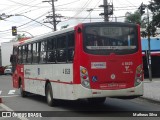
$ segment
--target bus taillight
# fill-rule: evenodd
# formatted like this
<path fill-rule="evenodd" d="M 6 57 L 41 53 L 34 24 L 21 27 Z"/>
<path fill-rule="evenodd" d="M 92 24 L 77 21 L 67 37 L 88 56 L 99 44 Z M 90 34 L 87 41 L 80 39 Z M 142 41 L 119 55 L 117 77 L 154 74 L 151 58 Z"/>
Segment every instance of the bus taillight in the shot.
<path fill-rule="evenodd" d="M 81 66 L 80 67 L 80 75 L 82 87 L 83 86 L 87 88 L 90 88 L 90 83 L 87 69 Z"/>
<path fill-rule="evenodd" d="M 140 65 L 136 68 L 135 83 L 135 86 L 139 85 L 142 81 L 143 79 L 143 69 L 142 64 Z"/>

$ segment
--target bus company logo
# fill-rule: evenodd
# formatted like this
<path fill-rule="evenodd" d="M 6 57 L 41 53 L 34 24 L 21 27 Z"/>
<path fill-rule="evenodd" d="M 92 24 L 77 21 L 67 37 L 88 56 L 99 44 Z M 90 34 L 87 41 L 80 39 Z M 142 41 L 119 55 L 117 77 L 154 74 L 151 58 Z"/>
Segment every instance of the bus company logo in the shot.
<path fill-rule="evenodd" d="M 2 117 L 6 117 L 4 118 L 8 117 L 12 117 L 11 112 L 2 112 Z"/>
<path fill-rule="evenodd" d="M 116 77 L 115 74 L 111 74 L 111 78 L 113 81 Z"/>
<path fill-rule="evenodd" d="M 21 118 L 32 117 L 36 118 L 35 117 L 39 118 L 37 117 L 42 117 L 42 113 L 32 112 L 34 113 L 30 112 L 22 112 L 24 113 L 18 112 L 2 112 L 2 115 L 0 117 L 2 116 L 4 118 L 16 117 Z"/>
<path fill-rule="evenodd" d="M 129 66 L 125 66 L 126 71 L 130 70 L 129 69 Z"/>

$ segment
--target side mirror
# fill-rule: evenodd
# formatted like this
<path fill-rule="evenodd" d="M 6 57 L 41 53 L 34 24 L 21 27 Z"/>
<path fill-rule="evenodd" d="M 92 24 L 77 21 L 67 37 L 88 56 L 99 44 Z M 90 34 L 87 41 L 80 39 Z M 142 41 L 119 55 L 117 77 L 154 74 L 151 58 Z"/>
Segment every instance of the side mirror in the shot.
<path fill-rule="evenodd" d="M 11 55 L 10 57 L 10 61 L 11 63 L 16 62 L 16 56 L 15 55 Z"/>
<path fill-rule="evenodd" d="M 12 64 L 13 60 L 13 55 L 11 55 L 10 57 L 10 61 Z"/>

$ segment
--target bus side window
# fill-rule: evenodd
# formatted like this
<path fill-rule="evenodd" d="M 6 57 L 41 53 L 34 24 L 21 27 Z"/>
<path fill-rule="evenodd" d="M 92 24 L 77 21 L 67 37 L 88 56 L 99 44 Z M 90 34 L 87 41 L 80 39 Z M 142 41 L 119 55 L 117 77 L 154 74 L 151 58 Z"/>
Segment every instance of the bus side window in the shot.
<path fill-rule="evenodd" d="M 47 61 L 48 62 L 50 63 L 51 62 L 56 62 L 56 40 L 53 36 L 52 38 L 49 38 L 47 42 L 49 42 L 47 44 L 48 48 L 47 46 L 48 50 L 47 51 L 47 58 L 48 56 Z"/>
<path fill-rule="evenodd" d="M 27 63 L 31 63 L 32 61 L 32 44 L 29 44 L 28 46 L 27 59 Z"/>
<path fill-rule="evenodd" d="M 57 40 L 57 62 L 66 62 L 66 36 L 60 36 L 62 37 L 58 37 Z"/>
<path fill-rule="evenodd" d="M 17 63 L 18 51 L 18 47 L 16 46 L 17 47 L 13 47 L 13 53 L 10 57 L 10 61 L 12 64 L 16 64 Z"/>
<path fill-rule="evenodd" d="M 13 55 L 17 55 L 18 53 L 18 47 L 14 47 L 13 50 Z"/>
<path fill-rule="evenodd" d="M 18 59 L 17 61 L 20 65 L 22 62 L 22 49 L 21 51 L 22 46 L 19 46 L 18 49 Z"/>
<path fill-rule="evenodd" d="M 41 45 L 39 46 L 41 46 L 40 53 L 40 63 L 46 63 L 46 59 L 47 45 L 47 41 L 41 41 Z"/>
<path fill-rule="evenodd" d="M 68 53 L 68 57 L 67 57 L 69 62 L 73 62 L 74 54 L 75 43 L 75 39 L 74 32 L 70 33 L 68 35 L 68 51 L 67 49 Z"/>
<path fill-rule="evenodd" d="M 34 43 L 33 45 L 32 52 L 33 55 L 31 56 L 33 56 L 32 63 L 38 63 L 39 53 L 39 46 L 38 48 L 39 44 L 38 43 Z"/>
<path fill-rule="evenodd" d="M 27 45 L 23 45 L 22 48 L 22 63 L 26 63 L 27 53 L 28 46 Z"/>

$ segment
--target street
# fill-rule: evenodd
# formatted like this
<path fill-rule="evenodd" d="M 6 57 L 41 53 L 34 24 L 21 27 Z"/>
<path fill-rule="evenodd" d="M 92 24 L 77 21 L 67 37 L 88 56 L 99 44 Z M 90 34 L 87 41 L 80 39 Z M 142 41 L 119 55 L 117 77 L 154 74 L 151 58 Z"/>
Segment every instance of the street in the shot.
<path fill-rule="evenodd" d="M 19 91 L 15 89 L 12 87 L 12 83 L 11 76 L 7 75 L 4 75 L 0 76 L 0 96 L 2 99 L 4 105 L 7 106 L 7 111 L 12 111 L 10 110 L 17 111 L 54 111 L 55 117 L 58 117 L 59 115 L 63 117 L 67 116 L 76 117 L 76 116 L 80 117 L 80 116 L 84 117 L 87 116 L 92 117 L 92 111 L 94 116 L 96 111 L 103 111 L 102 113 L 98 114 L 95 115 L 98 116 L 102 116 L 107 117 L 107 113 L 111 111 L 113 112 L 122 111 L 129 111 L 131 112 L 136 111 L 140 112 L 149 111 L 160 111 L 160 104 L 158 103 L 156 103 L 150 102 L 144 99 L 138 98 L 130 100 L 125 100 L 113 98 L 107 98 L 105 104 L 103 105 L 98 105 L 100 106 L 88 104 L 86 100 L 68 101 L 60 100 L 59 105 L 55 107 L 50 107 L 47 105 L 45 97 L 40 96 L 36 95 L 30 95 L 25 98 L 23 98 L 19 95 Z M 65 110 L 66 113 L 64 113 Z"/>
<path fill-rule="evenodd" d="M 81 120 L 85 119 L 90 120 L 126 120 L 131 119 L 144 120 L 151 119 L 158 120 L 160 117 L 160 30 L 160 0 L 78 0 L 51 0 L 47 1 L 39 0 L 5 0 L 0 3 L 0 65 L 0 120 L 40 120 L 46 119 L 49 120 L 57 119 L 62 120 Z"/>

